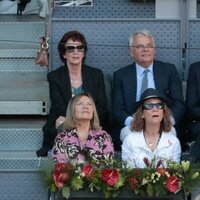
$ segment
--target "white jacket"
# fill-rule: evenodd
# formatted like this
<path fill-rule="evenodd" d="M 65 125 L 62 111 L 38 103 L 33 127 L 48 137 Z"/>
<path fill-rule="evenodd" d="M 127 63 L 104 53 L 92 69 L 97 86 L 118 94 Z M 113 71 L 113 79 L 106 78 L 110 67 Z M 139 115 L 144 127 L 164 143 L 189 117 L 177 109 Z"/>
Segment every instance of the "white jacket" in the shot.
<path fill-rule="evenodd" d="M 122 159 L 123 161 L 127 161 L 128 165 L 129 166 L 133 168 L 145 168 L 146 166 L 143 160 L 145 156 L 150 162 L 155 157 L 157 161 L 160 160 L 160 159 L 164 161 L 164 166 L 166 166 L 166 160 L 172 160 L 170 161 L 180 162 L 181 150 L 181 148 L 180 143 L 178 139 L 173 133 L 169 132 L 163 132 L 160 139 L 156 149 L 153 151 L 150 150 L 146 144 L 143 132 L 132 132 L 129 127 L 130 126 L 124 127 L 124 131 L 131 132 L 125 138 L 122 145 Z"/>
<path fill-rule="evenodd" d="M 125 126 L 125 127 L 121 129 L 120 135 L 120 139 L 123 144 L 123 142 L 124 138 L 131 133 L 133 133 L 129 130 L 127 130 L 127 127 L 129 126 Z M 176 136 L 177 136 L 176 130 L 173 125 L 170 132 L 171 133 Z"/>

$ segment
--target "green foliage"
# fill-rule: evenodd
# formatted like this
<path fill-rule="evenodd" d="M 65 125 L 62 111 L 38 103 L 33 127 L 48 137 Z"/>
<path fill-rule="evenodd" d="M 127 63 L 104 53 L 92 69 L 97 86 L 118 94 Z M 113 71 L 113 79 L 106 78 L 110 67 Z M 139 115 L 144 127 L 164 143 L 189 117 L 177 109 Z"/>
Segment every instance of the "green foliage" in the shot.
<path fill-rule="evenodd" d="M 84 180 L 77 176 L 76 176 L 74 177 L 73 177 L 70 183 L 70 188 L 75 191 L 79 190 L 83 188 Z"/>
<path fill-rule="evenodd" d="M 160 160 L 158 165 L 155 158 L 151 163 L 144 157 L 144 162 L 146 163 L 147 167 L 143 169 L 133 169 L 128 167 L 126 163 L 114 160 L 108 168 L 107 164 L 102 166 L 97 163 L 92 162 L 88 163 L 74 164 L 68 163 L 64 164 L 58 163 L 54 166 L 54 169 L 44 171 L 45 181 L 47 184 L 47 188 L 52 192 L 61 192 L 61 195 L 68 200 L 71 191 L 88 190 L 91 192 L 100 191 L 104 194 L 105 198 L 116 197 L 123 191 L 128 189 L 132 190 L 133 194 L 151 197 L 161 197 L 170 194 L 176 195 L 179 191 L 183 191 L 186 194 L 190 194 L 199 179 L 199 173 L 200 169 L 199 166 L 192 164 L 188 161 L 184 161 L 179 164 L 171 161 L 167 161 L 167 167 L 165 168 L 159 166 L 163 166 Z"/>
<path fill-rule="evenodd" d="M 70 188 L 68 187 L 63 187 L 62 190 L 62 196 L 67 199 L 70 197 Z"/>

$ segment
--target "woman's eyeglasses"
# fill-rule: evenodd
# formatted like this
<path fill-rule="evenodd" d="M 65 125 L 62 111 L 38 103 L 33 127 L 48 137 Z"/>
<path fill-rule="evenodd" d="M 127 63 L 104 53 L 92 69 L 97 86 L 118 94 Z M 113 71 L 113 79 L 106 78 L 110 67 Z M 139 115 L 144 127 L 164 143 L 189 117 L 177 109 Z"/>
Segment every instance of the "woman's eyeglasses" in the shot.
<path fill-rule="evenodd" d="M 164 104 L 162 103 L 147 103 L 143 105 L 143 108 L 146 110 L 151 110 L 155 107 L 157 109 L 163 109 L 164 108 Z"/>
<path fill-rule="evenodd" d="M 79 45 L 81 46 L 66 46 L 66 51 L 69 53 L 75 52 L 76 49 L 78 52 L 84 52 L 85 48 L 84 45 Z"/>

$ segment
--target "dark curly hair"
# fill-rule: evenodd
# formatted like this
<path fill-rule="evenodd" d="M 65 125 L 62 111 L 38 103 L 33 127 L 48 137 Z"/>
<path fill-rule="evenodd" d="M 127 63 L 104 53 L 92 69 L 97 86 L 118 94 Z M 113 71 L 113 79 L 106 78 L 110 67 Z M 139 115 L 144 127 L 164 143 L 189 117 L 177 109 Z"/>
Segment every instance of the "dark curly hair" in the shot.
<path fill-rule="evenodd" d="M 70 31 L 64 34 L 59 43 L 58 46 L 59 55 L 62 62 L 65 63 L 66 61 L 66 59 L 62 56 L 64 55 L 66 51 L 66 47 L 65 46 L 68 40 L 71 39 L 74 41 L 80 41 L 84 46 L 84 53 L 86 56 L 87 48 L 87 43 L 85 37 L 82 33 L 79 32 L 74 30 L 75 31 Z"/>
<path fill-rule="evenodd" d="M 137 110 L 135 114 L 134 119 L 131 124 L 131 128 L 130 126 L 131 131 L 138 131 L 138 132 L 146 130 L 145 129 L 145 120 L 146 119 L 142 118 L 143 112 L 143 104 L 141 104 L 139 108 Z M 160 129 L 159 133 L 164 132 L 169 132 L 171 130 L 172 126 L 171 118 L 172 114 L 170 110 L 166 104 L 164 102 L 163 114 L 163 118 L 161 122 Z"/>

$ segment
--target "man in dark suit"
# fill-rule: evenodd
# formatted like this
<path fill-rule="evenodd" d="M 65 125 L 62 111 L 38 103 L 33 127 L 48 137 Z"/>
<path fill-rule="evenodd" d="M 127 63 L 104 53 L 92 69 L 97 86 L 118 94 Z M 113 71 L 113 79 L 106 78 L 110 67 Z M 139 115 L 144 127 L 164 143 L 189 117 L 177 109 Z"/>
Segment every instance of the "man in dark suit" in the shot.
<path fill-rule="evenodd" d="M 108 128 L 108 119 L 107 102 L 105 90 L 104 79 L 103 72 L 99 69 L 87 66 L 83 62 L 87 49 L 87 43 L 83 34 L 82 34 L 77 31 L 71 31 L 64 34 L 58 45 L 59 54 L 61 59 L 65 65 L 49 73 L 47 77 L 49 84 L 49 90 L 50 94 L 51 106 L 48 118 L 46 123 L 43 128 L 44 135 L 43 140 L 42 148 L 36 152 L 37 156 L 46 156 L 48 151 L 53 147 L 54 141 L 57 134 L 57 127 L 65 122 L 66 111 L 69 101 L 71 97 L 82 92 L 88 92 L 92 97 L 96 106 L 101 125 L 106 131 Z"/>
<path fill-rule="evenodd" d="M 158 90 L 164 97 L 169 99 L 170 103 L 170 107 L 172 112 L 172 118 L 173 124 L 177 124 L 181 119 L 185 111 L 184 103 L 183 100 L 182 85 L 177 72 L 175 65 L 155 60 L 155 44 L 154 39 L 151 33 L 147 30 L 142 30 L 134 33 L 129 39 L 130 53 L 133 58 L 135 62 L 132 64 L 118 70 L 114 73 L 113 78 L 113 96 L 112 94 L 113 105 L 112 109 L 113 113 L 113 117 L 116 123 L 112 133 L 112 136 L 117 147 L 118 150 L 120 144 L 119 139 L 120 129 L 124 126 L 130 125 L 130 124 L 133 119 L 133 115 L 136 110 L 137 104 L 136 102 L 140 100 L 140 97 L 145 88 L 143 88 L 143 79 L 147 70 L 147 88 L 154 88 Z"/>
<path fill-rule="evenodd" d="M 187 83 L 186 101 L 187 109 L 187 119 L 189 123 L 188 126 L 190 137 L 190 141 L 195 141 L 194 145 L 192 145 L 190 155 L 196 159 L 200 160 L 200 62 L 197 62 L 190 65 Z"/>

